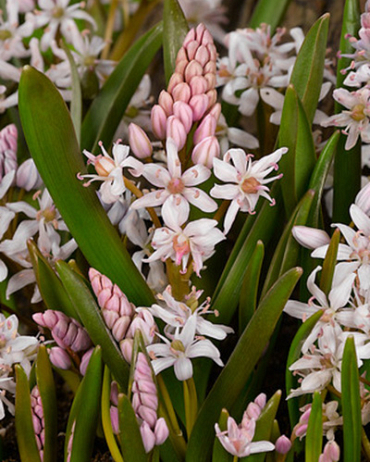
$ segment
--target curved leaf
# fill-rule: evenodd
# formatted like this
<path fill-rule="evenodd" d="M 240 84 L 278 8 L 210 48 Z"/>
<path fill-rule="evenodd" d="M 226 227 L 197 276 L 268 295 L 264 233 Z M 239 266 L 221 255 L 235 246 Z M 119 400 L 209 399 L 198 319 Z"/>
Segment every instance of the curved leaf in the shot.
<path fill-rule="evenodd" d="M 122 244 L 117 232 L 111 224 L 96 195 L 92 188 L 85 188 L 76 176 L 80 172 L 84 172 L 85 168 L 75 135 L 72 122 L 67 108 L 62 98 L 50 80 L 36 69 L 26 66 L 22 73 L 19 89 L 19 107 L 23 129 L 30 152 L 49 192 L 69 229 L 89 263 L 119 285 L 133 303 L 145 305 L 154 303 L 153 295 Z"/>
<path fill-rule="evenodd" d="M 254 10 L 251 18 L 248 25 L 253 28 L 257 28 L 263 23 L 269 24 L 271 28 L 271 34 L 273 33 L 277 26 L 279 26 L 282 20 L 291 0 L 279 0 L 278 2 L 275 0 L 259 0 Z"/>
<path fill-rule="evenodd" d="M 305 442 L 305 462 L 317 462 L 322 451 L 322 437 L 323 433 L 322 410 L 322 401 L 321 396 L 319 392 L 315 392 L 313 396 L 313 401 L 309 418 L 307 432 Z"/>

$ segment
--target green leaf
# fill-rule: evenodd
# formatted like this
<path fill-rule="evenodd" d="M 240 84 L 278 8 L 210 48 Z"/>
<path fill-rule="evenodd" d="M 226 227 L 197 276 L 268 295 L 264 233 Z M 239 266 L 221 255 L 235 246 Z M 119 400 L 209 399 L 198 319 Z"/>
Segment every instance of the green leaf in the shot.
<path fill-rule="evenodd" d="M 125 462 L 147 462 L 147 458 L 143 444 L 136 416 L 129 399 L 125 394 L 119 394 L 118 399 L 118 403 L 119 423 L 120 433 L 119 437 L 121 445 L 122 453 Z"/>
<path fill-rule="evenodd" d="M 213 447 L 212 462 L 233 462 L 233 456 L 225 450 L 217 437 L 215 437 Z M 227 430 L 227 421 L 229 417 L 229 413 L 226 409 L 222 409 L 218 422 L 220 429 L 222 432 Z"/>
<path fill-rule="evenodd" d="M 80 80 L 76 64 L 70 50 L 66 45 L 64 41 L 61 41 L 61 45 L 67 56 L 71 69 L 72 86 L 71 111 L 71 116 L 73 123 L 78 143 L 80 142 L 81 134 L 82 108 L 82 96 L 81 89 Z"/>
<path fill-rule="evenodd" d="M 294 87 L 303 106 L 306 113 L 309 126 L 311 126 L 317 106 L 321 89 L 326 51 L 329 22 L 329 14 L 327 13 L 316 21 L 309 31 L 300 49 L 293 69 L 290 82 Z"/>
<path fill-rule="evenodd" d="M 307 431 L 305 443 L 305 462 L 317 462 L 322 451 L 323 426 L 322 417 L 322 401 L 321 396 L 319 392 L 315 392 L 313 396 L 313 401 L 309 418 Z"/>
<path fill-rule="evenodd" d="M 38 287 L 42 296 L 42 298 L 48 309 L 64 311 L 63 312 L 68 316 L 72 317 L 77 320 L 79 320 L 79 318 L 62 283 L 50 265 L 48 261 L 42 254 L 33 240 L 28 240 L 27 245 L 28 249 L 35 274 Z"/>
<path fill-rule="evenodd" d="M 325 257 L 322 268 L 320 283 L 320 289 L 328 296 L 329 293 L 332 287 L 332 282 L 335 269 L 337 261 L 337 256 L 340 239 L 341 235 L 339 229 L 336 229 L 333 235 Z"/>
<path fill-rule="evenodd" d="M 100 411 L 100 402 L 102 382 L 103 362 L 102 364 L 101 349 L 98 345 L 94 350 L 89 362 L 86 373 L 76 394 L 70 412 L 67 426 L 65 444 L 65 461 L 67 460 L 68 454 L 68 447 L 72 439 L 71 456 L 68 462 L 90 462 Z"/>
<path fill-rule="evenodd" d="M 239 333 L 242 333 L 252 317 L 257 307 L 257 298 L 260 275 L 264 256 L 264 246 L 262 241 L 258 241 L 246 269 L 240 293 L 239 306 Z"/>
<path fill-rule="evenodd" d="M 137 41 L 124 56 L 113 72 L 105 83 L 99 94 L 94 100 L 89 109 L 85 117 L 82 125 L 81 140 L 81 147 L 90 151 L 95 152 L 99 141 L 102 141 L 105 146 L 109 146 L 112 142 L 116 130 L 140 81 L 153 58 L 161 46 L 162 40 L 162 22 L 154 27 Z"/>
<path fill-rule="evenodd" d="M 18 364 L 15 365 L 16 379 L 16 388 L 15 411 L 15 424 L 18 448 L 20 456 L 21 462 L 41 462 L 35 436 L 32 419 L 31 406 L 30 390 L 27 376 L 22 367 Z"/>
<path fill-rule="evenodd" d="M 19 107 L 24 134 L 31 154 L 47 188 L 69 229 L 90 265 L 97 269 L 119 285 L 133 303 L 150 306 L 154 300 L 152 293 L 124 248 L 117 232 L 111 224 L 96 195 L 92 188 L 85 188 L 76 176 L 80 172 L 86 171 L 74 132 L 69 112 L 61 96 L 53 84 L 46 76 L 27 65 L 22 73 L 19 89 Z"/>
<path fill-rule="evenodd" d="M 300 246 L 294 238 L 291 231 L 294 225 L 305 225 L 309 214 L 315 191 L 309 190 L 303 197 L 293 213 L 290 220 L 286 226 L 277 246 L 267 274 L 262 292 L 262 296 L 266 293 L 279 276 L 292 267 L 297 263 Z"/>
<path fill-rule="evenodd" d="M 187 33 L 189 29 L 186 19 L 180 5 L 179 5 L 178 0 L 164 0 L 163 23 L 163 44 L 164 66 L 167 85 L 172 74 L 174 73 L 177 54 L 182 45 Z"/>
<path fill-rule="evenodd" d="M 256 6 L 253 11 L 253 13 L 248 25 L 253 28 L 257 28 L 263 23 L 270 25 L 271 29 L 271 34 L 273 34 L 274 30 L 281 24 L 287 8 L 289 6 L 290 0 L 279 0 L 278 2 L 275 0 L 259 0 Z"/>
<path fill-rule="evenodd" d="M 189 441 L 186 460 L 191 462 L 209 461 L 214 435 L 213 423 L 218 419 L 222 408 L 230 409 L 234 402 L 238 398 L 272 334 L 282 311 L 289 297 L 301 274 L 301 268 L 294 268 L 283 275 L 271 289 L 261 302 L 256 312 L 240 338 L 238 343 L 224 368 L 209 393 L 201 408 Z M 248 355 L 244 354 L 248 350 Z"/>
<path fill-rule="evenodd" d="M 343 356 L 341 375 L 342 401 L 343 427 L 343 439 L 344 443 L 343 458 L 344 462 L 360 462 L 361 458 L 361 434 L 362 430 L 361 411 L 361 404 L 359 380 L 359 373 L 357 363 L 356 349 L 354 339 L 351 334 L 346 341 Z"/>
<path fill-rule="evenodd" d="M 283 177 L 280 181 L 287 217 L 291 215 L 296 205 L 306 191 L 313 170 L 316 162 L 316 158 L 315 149 L 310 126 L 299 97 L 294 87 L 290 84 L 287 89 L 285 97 L 279 134 L 279 146 L 288 148 L 288 152 L 283 156 L 280 162 L 280 168 L 283 173 Z"/>
<path fill-rule="evenodd" d="M 63 260 L 56 263 L 57 271 L 61 278 L 62 282 L 70 297 L 75 309 L 77 312 L 93 343 L 101 346 L 103 358 L 116 380 L 122 387 L 126 387 L 128 382 L 129 369 L 127 364 L 111 333 L 104 322 L 101 315 L 100 310 L 92 294 L 82 278 L 75 272 Z"/>
<path fill-rule="evenodd" d="M 44 345 L 40 345 L 38 350 L 36 368 L 37 385 L 40 393 L 44 415 L 45 427 L 45 438 L 44 445 L 43 462 L 53 462 L 57 460 L 57 406 L 55 384 L 51 365 L 46 347 Z"/>
<path fill-rule="evenodd" d="M 302 345 L 311 332 L 314 327 L 323 314 L 323 310 L 319 310 L 318 312 L 308 318 L 299 328 L 291 344 L 288 356 L 286 370 L 286 391 L 288 396 L 294 388 L 298 386 L 297 379 L 289 369 L 290 366 L 300 357 Z M 296 425 L 300 417 L 299 406 L 299 400 L 296 398 L 291 398 L 287 400 L 291 429 Z"/>

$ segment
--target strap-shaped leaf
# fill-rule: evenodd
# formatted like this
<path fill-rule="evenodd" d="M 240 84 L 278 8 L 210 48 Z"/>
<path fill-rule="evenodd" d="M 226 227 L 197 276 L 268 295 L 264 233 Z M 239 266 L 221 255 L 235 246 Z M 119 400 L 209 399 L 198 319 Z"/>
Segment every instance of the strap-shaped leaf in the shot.
<path fill-rule="evenodd" d="M 249 27 L 255 28 L 260 26 L 261 23 L 266 23 L 270 25 L 272 34 L 278 25 L 279 26 L 283 18 L 287 8 L 289 6 L 290 0 L 279 0 L 278 2 L 275 0 L 259 0 L 255 8 L 254 8 L 252 16 L 249 22 Z"/>
<path fill-rule="evenodd" d="M 59 261 L 56 265 L 57 270 L 74 306 L 93 343 L 101 346 L 104 361 L 119 384 L 123 387 L 127 386 L 129 374 L 129 368 L 111 333 L 108 329 L 103 320 L 99 309 L 92 294 L 82 278 L 63 261 Z"/>
<path fill-rule="evenodd" d="M 121 445 L 122 453 L 125 462 L 147 462 L 147 458 L 143 444 L 136 416 L 129 399 L 125 394 L 119 394 L 118 399 L 118 405 L 119 423 L 120 433 L 119 437 Z"/>
<path fill-rule="evenodd" d="M 320 288 L 327 296 L 332 288 L 332 282 L 337 261 L 337 256 L 340 239 L 340 230 L 336 229 L 333 235 L 325 257 L 322 267 L 320 282 Z"/>
<path fill-rule="evenodd" d="M 84 377 L 74 399 L 69 416 L 66 433 L 65 446 L 65 462 L 69 452 L 67 447 L 71 446 L 71 451 L 70 462 L 90 462 L 100 411 L 100 402 L 102 383 L 103 362 L 102 361 L 101 349 L 98 345 L 94 350 L 90 360 Z"/>
<path fill-rule="evenodd" d="M 178 52 L 181 47 L 187 33 L 189 29 L 188 24 L 181 8 L 177 0 L 164 0 L 163 23 L 163 46 L 164 64 L 166 80 L 167 84 L 174 71 L 176 58 Z"/>
<path fill-rule="evenodd" d="M 40 345 L 38 350 L 36 366 L 36 371 L 37 383 L 41 398 L 43 410 L 45 425 L 43 456 L 43 462 L 57 462 L 57 408 L 55 384 L 54 382 L 53 373 L 46 347 L 44 345 Z"/>
<path fill-rule="evenodd" d="M 22 73 L 19 89 L 19 106 L 22 124 L 28 147 L 47 188 L 69 229 L 90 265 L 106 275 L 121 288 L 132 302 L 145 305 L 153 303 L 153 295 L 122 244 L 118 234 L 110 222 L 93 189 L 83 187 L 82 182 L 77 179 L 78 172 L 84 172 L 85 168 L 75 135 L 69 112 L 61 96 L 50 80 L 36 69 L 26 66 Z"/>
<path fill-rule="evenodd" d="M 360 462 L 361 458 L 361 435 L 362 431 L 361 410 L 361 403 L 359 381 L 359 373 L 357 363 L 356 347 L 353 336 L 349 336 L 346 341 L 343 356 L 341 375 L 342 401 L 343 425 L 343 435 L 344 445 L 343 458 L 344 462 Z"/>
<path fill-rule="evenodd" d="M 279 134 L 279 145 L 288 148 L 288 152 L 283 156 L 280 162 L 280 167 L 284 177 L 280 180 L 287 217 L 289 217 L 297 204 L 307 189 L 308 185 L 316 160 L 315 149 L 311 131 L 311 128 L 299 97 L 294 87 L 291 84 L 286 91 Z"/>
<path fill-rule="evenodd" d="M 213 426 L 220 414 L 222 408 L 230 409 L 245 385 L 273 332 L 282 310 L 288 299 L 302 272 L 300 268 L 293 268 L 282 276 L 271 289 L 262 301 L 241 337 L 228 362 L 215 383 L 202 406 L 189 441 L 186 460 L 193 462 L 207 461 L 210 456 L 214 435 L 214 430 Z M 248 355 L 244 354 L 248 350 Z"/>
<path fill-rule="evenodd" d="M 41 462 L 41 461 L 35 437 L 32 419 L 31 406 L 30 389 L 26 373 L 20 365 L 16 363 L 15 367 L 16 377 L 16 389 L 15 412 L 15 423 L 18 448 L 21 460 L 21 462 Z"/>
<path fill-rule="evenodd" d="M 91 105 L 85 117 L 82 125 L 81 140 L 81 147 L 90 151 L 95 151 L 100 140 L 104 143 L 105 146 L 109 146 L 112 142 L 114 134 L 139 83 L 154 56 L 161 46 L 162 40 L 162 22 L 148 32 L 137 41 L 124 56 L 113 72 L 105 83 L 102 89 Z"/>
<path fill-rule="evenodd" d="M 324 64 L 327 44 L 327 39 L 329 23 L 329 14 L 327 13 L 317 20 L 308 33 L 299 51 L 293 70 L 290 81 L 296 90 L 305 110 L 310 127 L 311 126 L 317 106 L 321 89 L 324 68 Z"/>
<path fill-rule="evenodd" d="M 305 443 L 305 462 L 317 462 L 322 451 L 323 424 L 322 419 L 322 401 L 321 396 L 319 392 L 315 392 L 313 398 L 310 416 L 309 417 L 308 425 Z"/>

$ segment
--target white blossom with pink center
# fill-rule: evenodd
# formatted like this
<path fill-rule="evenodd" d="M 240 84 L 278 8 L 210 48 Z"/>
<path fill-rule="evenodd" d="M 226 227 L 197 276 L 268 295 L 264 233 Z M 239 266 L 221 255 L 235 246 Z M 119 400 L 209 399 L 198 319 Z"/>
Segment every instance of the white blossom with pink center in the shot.
<path fill-rule="evenodd" d="M 230 184 L 220 185 L 215 185 L 210 192 L 212 197 L 231 201 L 224 220 L 224 234 L 228 233 L 234 221 L 239 210 L 244 212 L 253 213 L 259 197 L 262 196 L 269 200 L 273 205 L 276 202 L 269 196 L 269 188 L 264 185 L 282 177 L 282 173 L 274 177 L 266 178 L 272 171 L 278 169 L 277 162 L 279 162 L 283 154 L 287 152 L 288 148 L 281 148 L 257 161 L 252 161 L 253 155 L 247 154 L 241 149 L 231 149 L 225 153 L 223 160 L 214 158 L 214 172 L 215 176 L 224 182 Z"/>

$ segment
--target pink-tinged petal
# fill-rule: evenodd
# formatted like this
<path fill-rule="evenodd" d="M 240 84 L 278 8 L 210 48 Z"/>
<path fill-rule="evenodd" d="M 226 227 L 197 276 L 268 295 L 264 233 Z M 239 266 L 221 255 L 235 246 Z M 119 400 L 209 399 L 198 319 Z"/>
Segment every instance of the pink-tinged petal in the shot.
<path fill-rule="evenodd" d="M 0 261 L 0 282 L 2 282 L 6 279 L 8 274 L 8 270 L 5 264 L 1 259 Z"/>
<path fill-rule="evenodd" d="M 284 147 L 282 147 L 267 156 L 265 156 L 253 164 L 253 174 L 260 173 L 264 172 L 267 168 L 268 169 L 272 167 L 275 168 L 275 165 L 279 162 L 281 158 L 288 150 L 288 148 Z M 264 176 L 268 175 L 265 172 L 263 176 Z"/>
<path fill-rule="evenodd" d="M 356 239 L 356 231 L 348 226 L 343 224 L 334 224 L 331 226 L 336 226 L 340 231 L 346 240 L 349 246 L 353 247 L 353 241 L 355 237 Z"/>
<path fill-rule="evenodd" d="M 12 170 L 3 177 L 0 183 L 0 199 L 2 199 L 12 184 L 14 180 L 16 172 L 16 170 Z"/>
<path fill-rule="evenodd" d="M 292 229 L 292 234 L 299 244 L 306 248 L 311 249 L 315 249 L 322 246 L 330 243 L 330 238 L 328 234 L 324 231 L 319 229 L 312 228 L 304 226 L 294 226 Z"/>
<path fill-rule="evenodd" d="M 358 269 L 357 271 L 359 279 L 361 289 L 366 291 L 370 289 L 370 265 L 368 264 L 362 264 Z"/>
<path fill-rule="evenodd" d="M 318 309 L 315 305 L 311 305 L 311 306 L 305 303 L 299 302 L 300 301 L 289 300 L 285 306 L 283 311 L 291 316 L 292 316 L 301 320 L 303 320 L 307 319 L 315 313 L 316 313 Z"/>
<path fill-rule="evenodd" d="M 175 338 L 178 339 L 182 342 L 185 347 L 185 348 L 193 342 L 196 330 L 196 325 L 197 317 L 194 313 L 194 315 L 190 316 L 186 322 L 186 323 L 180 334 Z"/>
<path fill-rule="evenodd" d="M 230 127 L 227 131 L 228 138 L 230 142 L 238 146 L 249 149 L 257 149 L 259 146 L 259 142 L 257 138 L 243 130 L 234 127 Z"/>
<path fill-rule="evenodd" d="M 157 187 L 166 187 L 171 180 L 171 176 L 169 172 L 163 166 L 156 164 L 151 163 L 145 165 L 142 174 L 150 183 Z"/>
<path fill-rule="evenodd" d="M 185 186 L 189 187 L 198 185 L 204 182 L 211 176 L 211 172 L 208 168 L 203 165 L 198 164 L 191 167 L 184 172 L 181 178 Z"/>
<path fill-rule="evenodd" d="M 283 108 L 284 100 L 284 95 L 272 88 L 261 88 L 260 91 L 260 95 L 263 101 L 274 108 L 275 109 L 281 110 Z"/>
<path fill-rule="evenodd" d="M 232 200 L 240 195 L 240 191 L 238 186 L 236 185 L 232 185 L 229 184 L 225 185 L 216 185 L 211 189 L 210 194 L 212 197 L 221 199 Z"/>
<path fill-rule="evenodd" d="M 257 442 L 251 442 L 249 445 L 249 454 L 253 454 L 257 453 L 273 451 L 275 448 L 274 444 L 270 442 L 266 441 L 259 441 Z"/>
<path fill-rule="evenodd" d="M 15 216 L 15 213 L 9 210 L 5 207 L 0 206 L 0 239 L 2 238 L 4 234 L 7 230 L 11 222 Z"/>
<path fill-rule="evenodd" d="M 224 221 L 224 233 L 225 235 L 229 232 L 238 212 L 240 208 L 239 204 L 237 199 L 233 199 L 226 213 Z"/>
<path fill-rule="evenodd" d="M 15 202 L 7 204 L 7 205 L 9 209 L 17 213 L 23 213 L 26 215 L 30 218 L 36 219 L 37 214 L 37 210 L 29 204 L 25 202 Z"/>
<path fill-rule="evenodd" d="M 350 215 L 352 219 L 358 230 L 362 231 L 366 236 L 370 236 L 370 219 L 358 205 L 352 204 L 350 208 Z"/>
<path fill-rule="evenodd" d="M 321 306 L 326 308 L 328 306 L 328 302 L 326 296 L 322 290 L 315 284 L 316 273 L 322 269 L 319 265 L 310 275 L 307 280 L 307 287 L 310 292 L 320 304 Z"/>
<path fill-rule="evenodd" d="M 167 161 L 168 170 L 172 178 L 180 178 L 181 176 L 181 164 L 179 160 L 177 143 L 176 145 L 175 141 L 171 138 L 168 138 L 166 143 L 166 147 Z"/>
<path fill-rule="evenodd" d="M 360 190 L 355 199 L 355 204 L 368 215 L 370 212 L 370 182 Z"/>
<path fill-rule="evenodd" d="M 202 218 L 188 223 L 184 230 L 185 233 L 189 236 L 195 236 L 202 235 L 206 237 L 207 237 L 215 230 L 215 226 L 217 226 L 217 221 L 212 219 Z"/>
<path fill-rule="evenodd" d="M 337 286 L 333 286 L 332 290 L 330 292 L 328 297 L 330 301 L 330 306 L 335 310 L 345 307 L 349 299 L 351 294 L 354 281 L 356 276 L 355 274 L 351 274 L 351 275 L 347 277 L 344 281 L 341 281 L 341 284 Z"/>
<path fill-rule="evenodd" d="M 259 99 L 259 95 L 258 90 L 252 87 L 246 90 L 242 95 L 240 99 L 239 107 L 239 111 L 244 115 L 246 116 L 250 116 L 255 112 Z"/>
<path fill-rule="evenodd" d="M 151 361 L 151 364 L 155 373 L 155 375 L 157 375 L 164 370 L 174 365 L 175 364 L 176 358 L 172 357 L 162 357 L 164 358 L 155 359 Z M 148 351 L 150 351 L 149 348 Z"/>
<path fill-rule="evenodd" d="M 290 367 L 289 365 L 289 370 L 291 371 L 308 369 L 321 368 L 321 357 L 319 356 L 306 355 L 295 361 Z"/>
<path fill-rule="evenodd" d="M 155 207 L 163 204 L 166 199 L 170 196 L 169 192 L 165 190 L 158 190 L 160 191 L 156 191 L 146 194 L 132 203 L 131 207 L 136 210 L 141 208 L 148 207 Z"/>
<path fill-rule="evenodd" d="M 217 178 L 224 182 L 229 182 L 238 183 L 237 175 L 238 175 L 236 168 L 227 162 L 221 160 L 217 158 L 214 158 L 213 163 L 214 173 Z"/>
<path fill-rule="evenodd" d="M 330 382 L 332 375 L 331 371 L 326 370 L 319 371 L 313 372 L 303 379 L 301 386 L 302 391 L 309 393 L 314 391 L 323 389 L 326 385 Z"/>
<path fill-rule="evenodd" d="M 172 195 L 164 202 L 162 209 L 162 216 L 165 223 L 168 227 L 177 232 L 181 232 L 181 226 L 185 223 L 189 216 L 190 208 L 188 203 L 185 198 L 180 195 Z"/>
<path fill-rule="evenodd" d="M 243 176 L 246 172 L 247 162 L 247 158 L 245 153 L 244 150 L 240 149 L 231 149 L 225 154 L 224 158 L 231 158 L 237 171 Z"/>
<path fill-rule="evenodd" d="M 188 202 L 203 211 L 209 213 L 216 211 L 218 207 L 217 203 L 212 199 L 202 190 L 198 188 L 186 188 L 183 192 L 183 196 L 186 198 Z"/>
<path fill-rule="evenodd" d="M 355 273 L 360 264 L 360 262 L 356 261 L 352 262 L 344 262 L 338 263 L 335 267 L 334 275 L 333 278 L 332 287 L 335 287 L 342 284 L 351 274 Z"/>
<path fill-rule="evenodd" d="M 189 358 L 183 357 L 179 357 L 176 361 L 174 365 L 174 371 L 177 379 L 181 381 L 183 381 L 187 380 L 191 378 L 193 374 L 193 367 L 191 362 Z"/>
<path fill-rule="evenodd" d="M 356 144 L 360 133 L 358 124 L 352 123 L 351 124 L 347 126 L 346 130 L 348 134 L 348 135 L 345 146 L 345 150 L 349 150 L 353 148 Z"/>
<path fill-rule="evenodd" d="M 32 283 L 36 281 L 36 278 L 33 270 L 31 269 L 28 269 L 20 271 L 13 276 L 10 279 L 7 286 L 6 295 L 7 300 L 11 294 L 26 286 L 27 285 Z"/>
<path fill-rule="evenodd" d="M 220 353 L 218 349 L 213 345 L 211 341 L 207 340 L 201 340 L 191 345 L 186 349 L 186 353 L 189 358 L 203 357 L 207 357 L 215 361 L 218 365 L 222 367 L 224 365 L 220 357 Z"/>
<path fill-rule="evenodd" d="M 196 331 L 198 334 L 213 338 L 218 340 L 222 340 L 226 338 L 227 334 L 235 332 L 231 327 L 212 323 L 209 321 L 199 316 L 197 322 L 197 327 Z"/>

